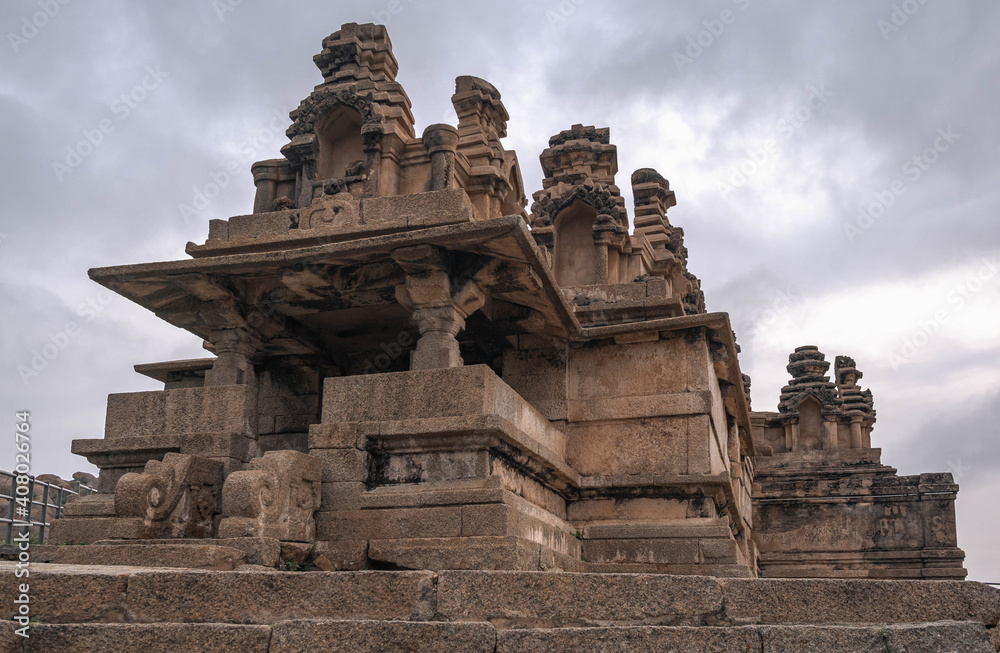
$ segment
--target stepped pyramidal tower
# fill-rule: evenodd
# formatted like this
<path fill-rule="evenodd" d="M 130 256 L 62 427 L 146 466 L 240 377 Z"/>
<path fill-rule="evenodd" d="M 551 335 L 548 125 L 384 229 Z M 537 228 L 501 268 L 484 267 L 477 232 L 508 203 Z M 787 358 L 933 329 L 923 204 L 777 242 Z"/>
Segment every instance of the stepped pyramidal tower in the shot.
<path fill-rule="evenodd" d="M 954 637 L 984 638 L 1000 599 L 975 583 L 893 584 L 880 579 L 962 580 L 966 573 L 956 539 L 954 501 L 958 490 L 949 473 L 899 477 L 871 444 L 876 411 L 853 358 L 836 356 L 834 368 L 814 345 L 794 349 L 777 412 L 753 412 L 728 314 L 707 312 L 699 278 L 691 272 L 683 231 L 666 216 L 677 201 L 668 181 L 653 168 L 636 169 L 629 178 L 635 200 L 631 219 L 619 187 L 617 151 L 608 129 L 576 124 L 553 136 L 539 157 L 545 178 L 528 205 L 518 157 L 502 145 L 509 117 L 498 90 L 479 77 L 459 76 L 452 99 L 459 122 L 429 125 L 418 135 L 385 27 L 350 23 L 326 38 L 314 59 L 323 80 L 291 113 L 282 158 L 257 162 L 251 168 L 256 189 L 252 213 L 209 222 L 206 242 L 187 246 L 188 259 L 90 270 L 92 279 L 204 340 L 210 358 L 136 365 L 136 371 L 163 382 L 163 390 L 110 395 L 104 437 L 73 441 L 73 451 L 99 467 L 99 493 L 73 501 L 52 528 L 51 543 L 89 543 L 84 547 L 45 547 L 52 561 L 211 568 L 320 566 L 334 583 L 383 596 L 382 611 L 287 602 L 259 614 L 238 606 L 270 598 L 290 576 L 212 572 L 189 581 L 201 601 L 228 594 L 233 612 L 168 617 L 129 607 L 141 622 L 200 620 L 269 625 L 282 618 L 348 615 L 350 619 L 489 621 L 493 627 L 628 626 L 731 626 L 724 635 L 761 649 L 755 624 L 898 623 L 904 616 L 975 623 Z M 777 584 L 767 578 L 865 579 L 865 585 Z M 422 599 L 400 611 L 388 596 L 407 597 L 412 578 Z M 899 615 L 868 604 L 874 595 L 913 609 Z M 530 618 L 558 593 L 571 607 Z M 411 635 L 382 624 L 379 637 L 399 643 Z M 453 609 L 506 599 L 523 607 Z M 537 643 L 502 650 L 552 650 Z M 127 596 L 144 596 L 134 576 Z M 479 650 L 465 640 L 448 650 Z"/>

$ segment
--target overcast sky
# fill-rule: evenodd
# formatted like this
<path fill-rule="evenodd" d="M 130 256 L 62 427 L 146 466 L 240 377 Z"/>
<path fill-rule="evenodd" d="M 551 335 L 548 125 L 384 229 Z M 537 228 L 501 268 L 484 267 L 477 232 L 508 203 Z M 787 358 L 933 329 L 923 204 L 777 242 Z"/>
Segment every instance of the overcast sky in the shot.
<path fill-rule="evenodd" d="M 382 22 L 388 28 L 420 133 L 429 123 L 457 123 L 450 101 L 456 76 L 472 73 L 496 85 L 511 116 L 505 147 L 517 151 L 529 194 L 542 185 L 538 156 L 550 136 L 576 123 L 608 126 L 619 153 L 619 183 L 631 209 L 630 172 L 652 166 L 671 181 L 678 203 L 668 217 L 685 230 L 691 270 L 703 280 L 709 311 L 729 311 L 742 346 L 741 368 L 753 377 L 754 409 L 775 410 L 789 351 L 803 343 L 855 358 L 879 410 L 873 442 L 902 474 L 952 470 L 962 487 L 958 502 L 959 540 L 972 578 L 999 582 L 997 498 L 1000 494 L 1000 222 L 1000 137 L 1000 5 L 994 0 L 872 0 L 783 3 L 752 0 L 652 3 L 583 0 L 495 3 L 411 1 L 269 3 L 233 0 L 172 2 L 35 0 L 3 2 L 0 83 L 2 218 L 0 225 L 0 302 L 2 306 L 2 409 L 13 425 L 15 409 L 32 411 L 34 473 L 69 474 L 94 468 L 68 452 L 70 439 L 101 437 L 107 393 L 161 388 L 131 370 L 134 363 L 204 356 L 200 341 L 87 280 L 89 267 L 183 258 L 186 241 L 204 242 L 209 219 L 251 212 L 254 197 L 250 163 L 279 156 L 288 114 L 322 79 L 312 60 L 325 37 L 346 22 Z M 13 466 L 13 446 L 0 447 L 0 470 Z M 215 180 L 223 187 L 211 200 L 199 196 Z M 231 179 L 219 173 L 231 163 L 243 172 Z"/>

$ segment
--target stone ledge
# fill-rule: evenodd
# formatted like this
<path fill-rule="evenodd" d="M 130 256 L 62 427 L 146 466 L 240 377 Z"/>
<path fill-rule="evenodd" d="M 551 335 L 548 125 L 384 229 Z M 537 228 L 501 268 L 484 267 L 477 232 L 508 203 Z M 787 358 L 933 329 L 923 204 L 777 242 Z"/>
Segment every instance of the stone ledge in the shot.
<path fill-rule="evenodd" d="M 148 624 L 113 623 L 59 624 L 36 624 L 31 627 L 29 639 L 25 640 L 13 632 L 15 625 L 10 622 L 0 622 L 0 653 L 21 653 L 26 650 L 50 653 L 77 653 L 95 651 L 147 651 L 154 653 L 169 651 L 182 651 L 187 653 L 268 653 L 272 630 L 268 625 L 196 624 L 180 623 Z M 26 641 L 28 648 L 21 648 Z"/>
<path fill-rule="evenodd" d="M 315 226 L 311 228 L 292 228 L 292 216 L 297 213 L 301 216 L 309 214 L 312 207 L 235 216 L 229 219 L 225 230 L 226 238 L 211 238 L 202 245 L 188 244 L 185 252 L 195 258 L 241 253 L 260 252 L 346 241 L 362 240 L 373 237 L 436 227 L 473 223 L 476 218 L 474 208 L 466 192 L 460 188 L 390 196 L 362 198 L 357 204 L 357 220 L 346 224 Z"/>
<path fill-rule="evenodd" d="M 812 627 L 808 626 L 707 628 L 675 627 L 575 628 L 510 630 L 499 632 L 496 652 L 501 653 L 560 653 L 571 650 L 627 651 L 631 653 L 650 653 L 669 650 L 674 653 L 700 653 L 710 651 L 750 651 L 764 653 L 798 653 L 804 651 L 812 653 L 879 653 L 888 650 L 928 653 L 993 653 L 987 630 L 978 624 L 948 622 L 886 627 Z"/>
<path fill-rule="evenodd" d="M 708 651 L 738 651 L 768 653 L 852 653 L 891 650 L 927 653 L 994 653 L 989 633 L 981 624 L 953 622 L 919 623 L 881 627 L 827 626 L 731 627 L 645 626 L 497 630 L 491 623 L 415 622 L 401 621 L 294 619 L 268 625 L 176 623 L 148 624 L 121 623 L 35 624 L 30 630 L 30 650 L 60 653 L 107 650 L 185 651 L 199 653 L 287 653 L 319 650 L 358 653 L 405 650 L 415 653 L 461 652 L 478 653 L 557 653 L 580 650 L 649 653 L 669 650 L 675 653 L 702 653 Z M 21 653 L 24 640 L 16 634 L 14 622 L 0 622 L 0 653 Z"/>
<path fill-rule="evenodd" d="M 428 620 L 435 614 L 436 598 L 433 573 L 427 572 L 286 572 L 255 570 L 231 572 L 136 572 L 128 578 L 126 605 L 132 620 L 139 622 L 183 621 L 205 623 L 273 623 L 286 619 L 311 618 Z"/>
<path fill-rule="evenodd" d="M 31 563 L 52 563 L 74 565 L 102 565 L 140 567 L 202 569 L 230 571 L 246 563 L 247 553 L 235 547 L 206 544 L 198 540 L 183 545 L 164 543 L 148 546 L 124 546 L 91 544 L 83 545 L 30 545 Z M 10 559 L 17 555 L 13 546 L 5 546 L 0 549 L 0 557 Z"/>
<path fill-rule="evenodd" d="M 772 580 L 656 575 L 652 574 L 485 571 L 412 572 L 369 571 L 351 572 L 281 572 L 248 567 L 230 572 L 41 564 L 31 567 L 31 613 L 45 623 L 118 622 L 177 622 L 271 624 L 286 619 L 318 618 L 339 619 L 489 621 L 499 628 L 536 627 L 676 625 L 833 626 L 877 626 L 948 621 L 976 623 L 994 629 L 1000 617 L 1000 590 L 979 583 L 956 581 Z M 0 596 L 14 596 L 17 583 L 12 562 L 0 562 Z M 7 605 L 0 618 L 10 618 L 12 605 Z"/>
<path fill-rule="evenodd" d="M 163 546 L 215 546 L 236 549 L 246 554 L 246 564 L 260 565 L 269 567 L 273 567 L 277 565 L 281 556 L 281 542 L 272 538 L 240 537 L 238 538 L 210 539 L 170 539 L 148 540 L 101 540 L 93 544 L 104 546 L 141 546 L 153 548 Z M 199 568 L 193 564 L 190 568 Z"/>
<path fill-rule="evenodd" d="M 494 627 L 488 623 L 458 623 L 436 622 L 415 623 L 402 621 L 289 620 L 274 624 L 269 653 L 297 653 L 307 651 L 322 651 L 332 653 L 349 653 L 387 651 L 405 651 L 415 653 L 494 653 L 497 636 Z"/>

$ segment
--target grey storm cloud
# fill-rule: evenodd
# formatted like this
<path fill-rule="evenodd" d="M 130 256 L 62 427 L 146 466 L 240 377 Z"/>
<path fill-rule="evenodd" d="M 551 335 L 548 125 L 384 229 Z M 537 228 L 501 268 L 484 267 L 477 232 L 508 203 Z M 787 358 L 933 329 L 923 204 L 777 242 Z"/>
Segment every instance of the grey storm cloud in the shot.
<path fill-rule="evenodd" d="M 503 3 L 403 0 L 267 3 L 231 0 L 145 1 L 21 0 L 0 6 L 0 139 L 4 203 L 0 228 L 3 414 L 28 408 L 46 445 L 36 452 L 35 470 L 67 476 L 90 465 L 69 453 L 70 439 L 101 435 L 106 393 L 156 388 L 155 383 L 132 372 L 133 363 L 205 356 L 200 342 L 87 280 L 88 267 L 184 258 L 185 242 L 205 240 L 208 220 L 250 212 L 253 198 L 250 163 L 279 155 L 288 113 L 322 79 L 311 61 L 323 38 L 346 22 L 382 22 L 388 28 L 418 126 L 456 121 L 450 103 L 456 75 L 474 74 L 496 83 L 511 114 L 506 147 L 517 150 L 529 195 L 542 185 L 538 155 L 549 136 L 578 122 L 610 127 L 619 151 L 619 184 L 630 202 L 629 175 L 637 167 L 655 167 L 670 180 L 679 200 L 669 219 L 685 229 L 691 270 L 702 278 L 710 310 L 730 312 L 743 349 L 742 368 L 752 376 L 755 407 L 771 411 L 784 381 L 787 353 L 800 344 L 817 344 L 829 355 L 855 355 L 880 411 L 874 438 L 887 462 L 907 474 L 945 470 L 961 457 L 960 516 L 995 512 L 992 505 L 962 504 L 997 479 L 997 398 L 1000 394 L 1000 277 L 986 280 L 960 311 L 947 295 L 984 258 L 1000 253 L 996 106 L 1000 106 L 1000 7 L 995 1 L 862 0 L 792 3 L 746 0 L 600 3 L 595 0 L 550 0 Z M 901 367 L 893 370 L 885 357 L 940 309 L 951 318 Z M 1000 580 L 1000 564 L 985 550 L 969 550 L 969 568 L 976 579 Z M 42 370 L 31 368 L 32 353 L 61 338 L 70 322 L 78 327 Z M 972 543 L 996 541 L 1000 526 L 984 520 L 959 526 Z M 0 447 L 0 468 L 11 467 L 13 450 Z M 942 150 L 941 129 L 960 135 Z"/>

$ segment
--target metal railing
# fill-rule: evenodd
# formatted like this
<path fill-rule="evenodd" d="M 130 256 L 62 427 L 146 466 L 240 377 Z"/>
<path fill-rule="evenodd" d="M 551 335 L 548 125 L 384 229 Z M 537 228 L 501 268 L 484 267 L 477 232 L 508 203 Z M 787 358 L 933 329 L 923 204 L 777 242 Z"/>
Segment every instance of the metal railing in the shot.
<path fill-rule="evenodd" d="M 30 535 L 36 538 L 37 543 L 45 543 L 48 528 L 54 520 L 62 516 L 63 508 L 71 496 L 95 494 L 97 490 L 77 481 L 70 482 L 74 489 L 70 489 L 29 476 L 28 490 L 27 494 L 18 495 L 15 486 L 15 473 L 0 470 L 0 523 L 3 527 L 3 544 L 10 544 L 17 528 L 22 533 L 27 524 L 30 528 Z M 28 509 L 23 505 L 25 499 L 30 499 Z M 18 504 L 18 497 L 23 500 Z"/>

